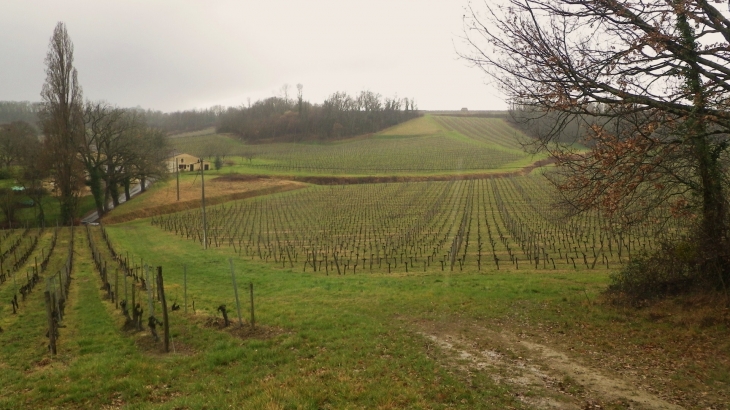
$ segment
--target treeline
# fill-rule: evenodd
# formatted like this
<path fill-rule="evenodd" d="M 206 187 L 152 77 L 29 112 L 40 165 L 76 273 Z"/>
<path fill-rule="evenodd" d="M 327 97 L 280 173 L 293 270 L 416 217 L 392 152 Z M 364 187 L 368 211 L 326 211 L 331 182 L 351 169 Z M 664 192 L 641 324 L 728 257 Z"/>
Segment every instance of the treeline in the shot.
<path fill-rule="evenodd" d="M 314 138 L 327 140 L 376 132 L 421 115 L 413 99 L 404 98 L 389 98 L 366 90 L 353 97 L 343 92 L 337 92 L 328 97 L 321 105 L 302 100 L 301 86 L 298 86 L 298 94 L 296 99 L 285 97 L 271 97 L 246 106 L 225 108 L 221 106 L 166 113 L 158 110 L 145 110 L 141 108 L 130 108 L 124 109 L 142 118 L 147 125 L 171 134 L 194 131 L 215 127 L 218 132 L 232 133 L 250 142 L 272 139 L 295 141 Z M 39 130 L 39 113 L 42 107 L 42 103 L 2 101 L 0 105 L 0 124 L 23 120 Z"/>
<path fill-rule="evenodd" d="M 590 126 L 600 119 L 600 117 L 586 114 L 574 113 L 576 114 L 554 111 L 546 111 L 539 108 L 528 106 L 521 106 L 517 105 L 510 108 L 507 120 L 514 126 L 530 137 L 534 138 L 535 142 L 546 139 L 565 144 L 587 144 L 586 136 Z M 599 106 L 594 109 L 599 110 Z"/>
<path fill-rule="evenodd" d="M 171 112 L 167 113 L 161 111 L 147 110 L 137 110 L 143 116 L 148 124 L 164 131 L 170 134 L 186 132 L 199 130 L 216 126 L 220 115 L 226 109 L 220 105 L 205 109 L 197 109 Z"/>
<path fill-rule="evenodd" d="M 303 101 L 300 87 L 297 99 L 273 97 L 258 101 L 249 107 L 231 108 L 221 113 L 218 120 L 217 131 L 236 134 L 246 141 L 253 142 L 270 139 L 297 141 L 314 137 L 321 139 L 333 139 L 375 132 L 413 118 L 420 115 L 414 101 L 406 98 L 384 98 L 379 94 L 368 91 L 364 91 L 354 97 L 342 92 L 333 93 L 321 105 Z"/>
<path fill-rule="evenodd" d="M 0 210 L 4 216 L 6 223 L 15 221 L 15 212 L 22 206 L 24 196 L 35 206 L 39 225 L 45 222 L 44 198 L 52 193 L 58 195 L 62 186 L 56 182 L 60 176 L 67 176 L 71 196 L 75 202 L 85 185 L 90 188 L 99 216 L 107 212 L 107 204 L 110 200 L 114 206 L 118 205 L 121 191 L 129 200 L 131 186 L 138 180 L 143 187 L 147 179 L 163 177 L 167 173 L 165 159 L 169 153 L 168 140 L 164 132 L 147 124 L 144 117 L 135 111 L 118 108 L 103 103 L 87 101 L 72 107 L 77 114 L 78 122 L 73 136 L 59 141 L 58 134 L 48 126 L 54 119 L 43 112 L 38 123 L 47 136 L 39 138 L 38 131 L 30 122 L 18 120 L 0 125 L 0 179 L 13 179 L 23 190 L 15 190 L 5 187 L 0 189 Z M 55 181 L 51 192 L 46 188 L 49 180 Z"/>
<path fill-rule="evenodd" d="M 41 108 L 41 103 L 24 101 L 19 102 L 15 101 L 0 101 L 0 124 L 9 123 L 16 121 L 23 121 L 36 127 L 39 119 L 38 115 Z"/>
<path fill-rule="evenodd" d="M 565 145 L 578 144 L 587 147 L 594 147 L 596 142 L 596 130 L 622 138 L 632 135 L 636 132 L 637 124 L 649 122 L 657 111 L 649 110 L 634 112 L 632 106 L 622 106 L 614 107 L 598 103 L 592 103 L 571 112 L 553 110 L 549 111 L 538 107 L 526 106 L 514 106 L 509 111 L 509 122 L 529 136 L 533 137 L 537 145 L 541 139 Z M 673 138 L 672 134 L 667 134 L 663 127 L 659 126 L 652 131 L 652 138 L 664 137 Z"/>
<path fill-rule="evenodd" d="M 169 134 L 200 130 L 216 126 L 218 118 L 225 108 L 221 106 L 215 106 L 210 108 L 179 111 L 168 113 L 157 110 L 146 110 L 138 107 L 125 109 L 143 118 L 148 125 L 164 131 Z M 39 102 L 17 101 L 0 101 L 0 125 L 18 121 L 26 122 L 38 130 L 39 114 L 43 104 Z"/>

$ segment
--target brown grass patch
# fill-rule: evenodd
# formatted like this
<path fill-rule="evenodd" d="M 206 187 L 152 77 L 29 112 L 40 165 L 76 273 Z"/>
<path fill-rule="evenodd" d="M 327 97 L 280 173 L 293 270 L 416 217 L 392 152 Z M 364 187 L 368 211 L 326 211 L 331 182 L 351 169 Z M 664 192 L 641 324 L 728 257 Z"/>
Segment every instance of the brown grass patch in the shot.
<path fill-rule="evenodd" d="M 701 297 L 679 297 L 665 300 L 640 309 L 629 308 L 591 301 L 580 303 L 582 312 L 578 314 L 567 300 L 546 302 L 540 308 L 554 312 L 551 320 L 530 320 L 531 312 L 516 304 L 513 313 L 489 323 L 471 323 L 455 320 L 441 325 L 451 334 L 473 339 L 473 334 L 486 334 L 483 328 L 496 329 L 501 335 L 512 334 L 512 345 L 521 346 L 528 351 L 539 351 L 530 346 L 544 346 L 542 352 L 557 351 L 588 368 L 595 369 L 606 376 L 626 382 L 634 389 L 638 389 L 684 408 L 718 409 L 727 407 L 726 403 L 730 403 L 730 392 L 727 388 L 730 374 L 730 344 L 729 340 L 730 313 L 723 295 Z M 550 366 L 551 360 L 535 357 Z M 584 386 L 590 392 L 592 382 L 586 382 Z M 435 328 L 420 326 L 421 332 Z M 557 370 L 565 372 L 561 366 L 554 366 Z M 441 335 L 438 330 L 428 334 Z M 580 377 L 571 376 L 579 382 Z"/>
<path fill-rule="evenodd" d="M 251 339 L 266 340 L 287 332 L 281 328 L 257 324 L 253 329 L 248 322 L 241 326 L 239 326 L 236 318 L 231 318 L 229 326 L 225 327 L 223 318 L 210 316 L 203 318 L 201 322 L 203 326 L 225 332 L 233 336 L 244 340 Z"/>
<path fill-rule="evenodd" d="M 198 178 L 192 183 L 186 182 L 180 184 L 180 201 L 177 201 L 176 186 L 174 182 L 163 188 L 144 193 L 132 199 L 128 205 L 123 205 L 106 216 L 101 220 L 106 224 L 114 224 L 148 217 L 160 214 L 172 213 L 200 207 L 201 183 Z M 255 177 L 251 178 L 231 178 L 224 176 L 209 180 L 205 188 L 207 205 L 213 205 L 229 201 L 282 192 L 305 187 L 305 183 L 285 180 Z M 135 201 L 143 201 L 142 206 Z"/>
<path fill-rule="evenodd" d="M 164 350 L 164 331 L 161 325 L 157 330 L 159 338 L 159 341 L 155 341 L 148 329 L 137 335 L 134 341 L 137 348 L 141 351 L 151 355 L 158 355 L 175 354 L 188 356 L 196 353 L 195 349 L 178 339 L 172 338 L 170 342 L 170 352 L 166 353 Z"/>

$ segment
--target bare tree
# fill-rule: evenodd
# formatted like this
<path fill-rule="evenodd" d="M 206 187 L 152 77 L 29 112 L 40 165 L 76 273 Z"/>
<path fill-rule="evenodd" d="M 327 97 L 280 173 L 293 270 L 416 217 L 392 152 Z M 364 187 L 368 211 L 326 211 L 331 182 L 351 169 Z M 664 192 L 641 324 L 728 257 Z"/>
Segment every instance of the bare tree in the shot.
<path fill-rule="evenodd" d="M 37 222 L 42 226 L 46 223 L 43 200 L 48 193 L 44 185 L 44 181 L 50 176 L 51 171 L 49 153 L 43 149 L 41 142 L 36 139 L 30 139 L 21 154 L 19 160 L 22 170 L 18 175 L 18 179 L 25 189 L 24 193 L 32 199 L 37 210 Z"/>
<path fill-rule="evenodd" d="M 134 136 L 134 149 L 136 153 L 129 169 L 131 172 L 131 176 L 139 181 L 142 193 L 146 190 L 146 183 L 150 178 L 158 179 L 166 177 L 168 173 L 166 158 L 169 151 L 168 139 L 164 132 L 158 129 L 146 127 Z"/>
<path fill-rule="evenodd" d="M 81 163 L 76 156 L 78 146 L 84 135 L 82 91 L 78 81 L 77 72 L 73 65 L 73 45 L 63 22 L 58 22 L 51 39 L 46 59 L 46 80 L 41 91 L 42 107 L 39 115 L 44 135 L 44 149 L 49 153 L 54 181 L 60 203 L 60 214 L 63 224 L 72 224 L 76 215 L 78 198 L 84 179 Z"/>
<path fill-rule="evenodd" d="M 290 84 L 286 83 L 281 87 L 280 91 L 281 93 L 281 97 L 288 106 L 289 103 L 289 93 L 291 88 Z"/>
<path fill-rule="evenodd" d="M 576 211 L 598 208 L 626 222 L 644 219 L 657 206 L 667 206 L 675 217 L 682 216 L 697 219 L 699 270 L 730 280 L 727 189 L 728 129 L 730 121 L 730 20 L 708 0 L 504 0 L 500 3 L 485 2 L 481 9 L 468 8 L 465 20 L 465 39 L 470 48 L 461 55 L 485 71 L 498 84 L 513 106 L 531 111 L 536 116 L 552 116 L 552 126 L 538 135 L 533 148 L 547 151 L 556 157 L 561 168 L 560 176 L 553 179 L 565 198 Z M 579 141 L 589 147 L 588 151 L 577 150 L 561 139 L 566 126 L 582 121 L 585 132 Z"/>
<path fill-rule="evenodd" d="M 106 136 L 99 140 L 99 149 L 104 154 L 103 177 L 105 185 L 105 204 L 111 198 L 114 207 L 119 206 L 119 188 L 124 187 L 126 200 L 131 198 L 129 190 L 131 182 L 134 177 L 132 169 L 140 154 L 139 140 L 147 128 L 142 117 L 136 112 L 128 110 L 117 111 L 118 118 L 110 126 Z"/>
<path fill-rule="evenodd" d="M 7 169 L 11 164 L 20 158 L 27 147 L 34 139 L 37 142 L 36 132 L 31 125 L 23 121 L 16 121 L 9 124 L 0 125 L 0 160 Z"/>
<path fill-rule="evenodd" d="M 297 98 L 298 112 L 300 116 L 303 114 L 303 86 L 300 82 L 296 85 L 297 91 Z"/>
<path fill-rule="evenodd" d="M 119 184 L 119 178 L 116 178 L 125 162 L 129 161 L 134 151 L 133 146 L 134 142 L 128 135 L 140 131 L 144 125 L 141 115 L 134 111 L 126 110 L 111 106 L 103 102 L 88 102 L 85 106 L 84 114 L 85 128 L 85 138 L 79 146 L 79 156 L 83 163 L 88 177 L 87 183 L 94 198 L 98 215 L 102 216 L 105 212 L 106 199 L 110 196 L 116 199 L 115 207 L 118 201 L 118 195 L 116 188 Z"/>

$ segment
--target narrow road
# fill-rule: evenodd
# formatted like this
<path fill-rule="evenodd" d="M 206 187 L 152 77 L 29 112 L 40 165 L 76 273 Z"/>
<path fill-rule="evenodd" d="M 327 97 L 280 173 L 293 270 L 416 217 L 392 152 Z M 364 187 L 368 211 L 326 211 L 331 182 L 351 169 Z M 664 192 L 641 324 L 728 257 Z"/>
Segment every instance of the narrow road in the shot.
<path fill-rule="evenodd" d="M 98 221 L 99 216 L 97 211 L 93 211 L 82 218 L 81 223 L 84 224 L 92 223 Z M 141 193 L 141 184 L 138 184 L 130 189 L 130 197 L 132 198 L 140 193 Z M 119 196 L 119 204 L 126 202 L 126 197 L 124 193 Z M 107 209 L 110 210 L 114 208 L 113 202 L 109 202 L 107 205 Z M 153 182 L 152 180 L 148 180 L 145 185 L 148 189 Z"/>

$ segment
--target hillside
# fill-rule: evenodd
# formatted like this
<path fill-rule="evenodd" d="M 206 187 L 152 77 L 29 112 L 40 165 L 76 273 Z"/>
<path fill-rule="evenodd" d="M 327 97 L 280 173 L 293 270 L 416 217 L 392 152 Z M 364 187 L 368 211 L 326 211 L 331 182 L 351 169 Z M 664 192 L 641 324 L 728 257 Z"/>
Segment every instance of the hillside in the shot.
<path fill-rule="evenodd" d="M 302 143 L 245 144 L 235 139 L 219 134 L 175 138 L 170 141 L 178 151 L 206 157 L 225 156 L 236 172 L 253 173 L 265 173 L 359 175 L 399 175 L 473 173 L 521 168 L 541 158 L 535 158 L 522 151 L 520 142 L 526 140 L 526 136 L 502 120 L 494 118 L 440 117 L 424 116 L 400 124 L 377 133 L 330 142 Z"/>

